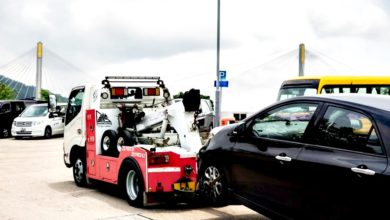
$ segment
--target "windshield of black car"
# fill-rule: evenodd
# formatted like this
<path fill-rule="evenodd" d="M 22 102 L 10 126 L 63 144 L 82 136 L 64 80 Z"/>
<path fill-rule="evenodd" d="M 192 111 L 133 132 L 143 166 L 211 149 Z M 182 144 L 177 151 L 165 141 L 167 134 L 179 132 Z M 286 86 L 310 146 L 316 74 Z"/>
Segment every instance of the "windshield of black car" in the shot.
<path fill-rule="evenodd" d="M 23 117 L 39 117 L 47 115 L 48 111 L 48 106 L 42 105 L 31 105 L 25 109 L 21 115 Z"/>

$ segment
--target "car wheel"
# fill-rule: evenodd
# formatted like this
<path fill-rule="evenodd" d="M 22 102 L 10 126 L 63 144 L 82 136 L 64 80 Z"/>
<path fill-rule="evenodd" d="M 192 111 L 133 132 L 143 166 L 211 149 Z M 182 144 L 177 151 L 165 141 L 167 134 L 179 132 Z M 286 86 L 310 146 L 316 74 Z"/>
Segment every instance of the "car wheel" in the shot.
<path fill-rule="evenodd" d="M 44 133 L 44 137 L 46 138 L 50 138 L 52 135 L 52 131 L 51 127 L 47 126 L 45 129 Z"/>
<path fill-rule="evenodd" d="M 106 130 L 108 131 L 105 131 L 102 137 L 101 148 L 103 154 L 109 156 L 110 152 L 111 149 L 116 148 L 116 143 L 117 135 L 115 131 L 111 130 Z"/>
<path fill-rule="evenodd" d="M 118 135 L 117 143 L 116 145 L 116 149 L 113 149 L 114 156 L 115 155 L 119 155 L 120 151 L 122 150 L 123 146 L 134 146 L 136 143 L 135 138 L 130 131 L 126 130 L 121 130 Z"/>
<path fill-rule="evenodd" d="M 2 132 L 1 137 L 6 138 L 10 137 L 10 133 L 9 129 L 5 128 L 2 130 Z"/>
<path fill-rule="evenodd" d="M 228 193 L 227 189 L 228 187 L 226 179 L 226 175 L 223 169 L 216 165 L 210 164 L 205 166 L 201 171 L 201 176 L 199 182 L 199 186 L 201 195 L 205 200 L 209 202 L 214 206 L 224 206 L 228 204 L 229 200 Z"/>
<path fill-rule="evenodd" d="M 133 161 L 128 161 L 123 164 L 123 169 L 121 172 L 121 182 L 120 180 L 121 187 L 126 197 L 126 199 L 131 206 L 137 207 L 141 207 L 143 206 L 144 196 L 144 183 L 143 178 L 139 169 Z"/>
<path fill-rule="evenodd" d="M 73 165 L 73 173 L 74 181 L 78 187 L 83 187 L 87 186 L 86 167 L 85 159 L 77 155 Z"/>

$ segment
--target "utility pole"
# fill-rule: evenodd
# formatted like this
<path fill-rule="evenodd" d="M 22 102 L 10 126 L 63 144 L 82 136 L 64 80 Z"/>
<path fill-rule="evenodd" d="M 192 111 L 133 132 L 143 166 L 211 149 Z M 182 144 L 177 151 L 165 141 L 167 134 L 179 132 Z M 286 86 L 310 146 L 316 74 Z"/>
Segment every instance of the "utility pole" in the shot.
<path fill-rule="evenodd" d="M 215 110 L 214 127 L 216 127 L 220 125 L 221 104 L 221 100 L 220 91 L 221 93 L 220 82 L 219 58 L 220 52 L 220 0 L 218 0 L 217 11 L 217 57 L 216 76 L 216 81 L 215 104 Z"/>
<path fill-rule="evenodd" d="M 303 43 L 299 45 L 299 76 L 304 76 L 304 72 L 305 56 L 305 46 Z"/>
<path fill-rule="evenodd" d="M 36 92 L 35 99 L 37 100 L 41 100 L 41 92 L 42 74 L 42 52 L 43 46 L 42 42 L 38 42 L 37 47 L 37 64 L 36 81 Z"/>

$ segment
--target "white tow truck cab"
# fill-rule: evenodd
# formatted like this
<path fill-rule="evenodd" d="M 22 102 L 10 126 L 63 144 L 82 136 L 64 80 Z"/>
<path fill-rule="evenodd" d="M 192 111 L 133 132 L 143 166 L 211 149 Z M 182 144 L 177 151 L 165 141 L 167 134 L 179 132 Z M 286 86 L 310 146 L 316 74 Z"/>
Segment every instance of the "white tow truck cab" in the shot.
<path fill-rule="evenodd" d="M 160 201 L 161 197 L 183 194 L 193 195 L 195 191 L 197 172 L 196 156 L 201 146 L 201 140 L 195 118 L 199 114 L 200 100 L 199 90 L 190 90 L 180 103 L 172 102 L 169 91 L 159 77 L 107 77 L 102 81 L 102 85 L 87 85 L 74 88 L 70 93 L 65 122 L 64 147 L 64 162 L 69 167 L 73 167 L 74 182 L 79 186 L 85 186 L 90 179 L 102 181 L 118 185 L 122 188 L 130 205 L 137 206 L 146 206 Z"/>

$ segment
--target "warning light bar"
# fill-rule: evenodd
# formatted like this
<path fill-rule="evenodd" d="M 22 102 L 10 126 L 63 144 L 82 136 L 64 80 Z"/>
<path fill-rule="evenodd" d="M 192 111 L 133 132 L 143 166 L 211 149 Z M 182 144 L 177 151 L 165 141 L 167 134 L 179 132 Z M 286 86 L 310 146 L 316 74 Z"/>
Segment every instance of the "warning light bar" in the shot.
<path fill-rule="evenodd" d="M 143 91 L 143 95 L 146 96 L 160 96 L 160 88 L 144 88 Z"/>

